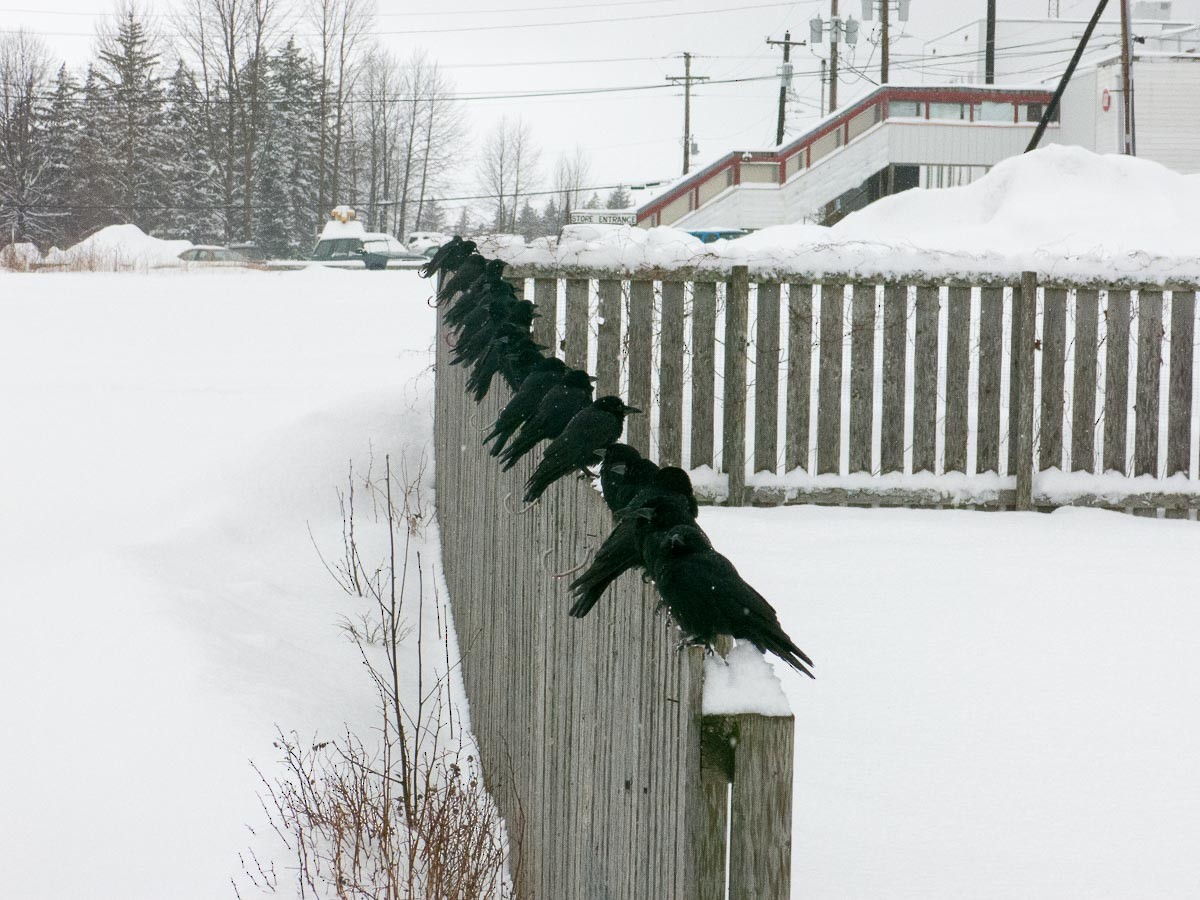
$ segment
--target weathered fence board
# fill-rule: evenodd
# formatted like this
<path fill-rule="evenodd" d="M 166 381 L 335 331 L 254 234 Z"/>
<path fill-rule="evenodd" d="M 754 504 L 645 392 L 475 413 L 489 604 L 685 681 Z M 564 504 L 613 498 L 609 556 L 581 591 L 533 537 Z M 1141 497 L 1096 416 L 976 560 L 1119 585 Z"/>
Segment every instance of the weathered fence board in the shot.
<path fill-rule="evenodd" d="M 598 282 L 598 297 L 599 319 L 597 333 L 597 355 L 595 391 L 597 396 L 619 395 L 621 387 L 622 312 L 623 302 L 621 281 L 612 279 L 603 279 Z"/>
<path fill-rule="evenodd" d="M 703 466 L 712 466 L 714 461 L 715 374 L 716 284 L 710 281 L 694 283 L 692 304 L 691 367 L 691 433 L 689 466 L 694 469 Z"/>
<path fill-rule="evenodd" d="M 641 414 L 634 414 L 626 420 L 627 442 L 645 454 L 649 454 L 650 446 L 653 355 L 654 291 L 653 282 L 637 280 L 630 283 L 630 307 L 628 344 L 629 366 L 629 404 L 641 410 Z"/>
<path fill-rule="evenodd" d="M 907 350 L 908 292 L 906 286 L 890 284 L 884 288 L 884 326 L 883 341 L 880 454 L 880 468 L 883 473 L 904 472 L 906 410 L 905 402 Z"/>
<path fill-rule="evenodd" d="M 1000 472 L 1001 402 L 1003 345 L 1004 289 L 1000 287 L 983 287 L 980 292 L 979 358 L 978 383 L 976 472 Z"/>
<path fill-rule="evenodd" d="M 551 278 L 535 278 L 534 283 L 534 293 L 533 300 L 537 307 L 538 318 L 534 320 L 532 331 L 534 341 L 547 348 L 548 353 L 557 355 L 560 350 L 557 329 L 557 314 L 558 280 Z"/>
<path fill-rule="evenodd" d="M 1163 295 L 1161 291 L 1141 290 L 1138 294 L 1138 345 L 1135 414 L 1135 450 L 1134 475 L 1157 475 L 1158 463 L 1159 400 L 1162 353 Z"/>
<path fill-rule="evenodd" d="M 938 349 L 938 321 L 940 304 L 937 286 L 921 285 L 917 287 L 914 365 L 913 435 L 913 471 L 937 472 L 936 443 L 937 417 Z"/>
<path fill-rule="evenodd" d="M 969 397 L 971 289 L 965 286 L 952 286 L 948 288 L 947 307 L 946 389 L 944 456 L 943 471 L 966 473 L 969 430 Z"/>
<path fill-rule="evenodd" d="M 723 409 L 722 464 L 729 478 L 728 501 L 731 505 L 742 505 L 745 485 L 746 449 L 746 396 L 748 303 L 749 287 L 747 268 L 735 266 L 728 284 L 725 314 L 724 398 Z"/>
<path fill-rule="evenodd" d="M 1103 470 L 1126 474 L 1127 409 L 1129 392 L 1128 376 L 1130 319 L 1130 292 L 1125 290 L 1108 290 L 1106 320 L 1106 354 Z"/>
<path fill-rule="evenodd" d="M 785 472 L 798 468 L 807 470 L 809 466 L 809 432 L 812 348 L 812 284 L 793 281 L 788 287 L 788 356 L 786 377 L 787 383 L 785 433 Z"/>
<path fill-rule="evenodd" d="M 678 282 L 663 282 L 662 289 L 660 367 L 660 398 L 658 450 L 660 464 L 677 466 L 682 465 L 684 342 L 685 310 L 684 284 Z"/>
<path fill-rule="evenodd" d="M 851 337 L 849 429 L 849 472 L 872 472 L 875 335 L 876 307 L 875 289 L 873 285 L 854 285 L 851 302 Z"/>
<path fill-rule="evenodd" d="M 566 283 L 564 358 L 568 366 L 586 370 L 588 363 L 589 299 L 589 281 L 585 279 L 568 279 Z"/>
<path fill-rule="evenodd" d="M 1166 476 L 1189 473 L 1191 453 L 1191 426 L 1192 416 L 1195 292 L 1175 291 L 1171 299 L 1171 322 L 1170 367 L 1168 394 L 1168 419 Z"/>
<path fill-rule="evenodd" d="M 1060 289 L 1047 289 L 1044 293 L 1044 308 L 1041 344 L 1041 386 L 1040 454 L 1039 469 L 1062 468 L 1066 342 L 1066 323 L 1067 291 Z"/>
<path fill-rule="evenodd" d="M 837 282 L 827 282 L 821 285 L 820 305 L 819 382 L 817 432 L 817 473 L 839 473 L 841 450 L 841 409 L 843 346 L 844 284 Z"/>
<path fill-rule="evenodd" d="M 1072 405 L 1072 431 L 1071 470 L 1076 471 L 1095 471 L 1096 400 L 1098 348 L 1099 292 L 1094 290 L 1081 289 L 1076 292 L 1075 318 L 1073 396 Z"/>
<path fill-rule="evenodd" d="M 1020 290 L 1014 292 L 1014 350 L 1013 363 L 1016 388 L 1016 409 L 1015 460 L 1016 490 L 1015 505 L 1018 510 L 1032 509 L 1033 438 L 1036 313 L 1036 278 L 1033 272 L 1026 272 L 1022 278 Z"/>
<path fill-rule="evenodd" d="M 780 284 L 771 282 L 759 283 L 757 290 L 755 385 L 754 471 L 775 472 L 778 460 L 778 394 L 780 351 Z"/>

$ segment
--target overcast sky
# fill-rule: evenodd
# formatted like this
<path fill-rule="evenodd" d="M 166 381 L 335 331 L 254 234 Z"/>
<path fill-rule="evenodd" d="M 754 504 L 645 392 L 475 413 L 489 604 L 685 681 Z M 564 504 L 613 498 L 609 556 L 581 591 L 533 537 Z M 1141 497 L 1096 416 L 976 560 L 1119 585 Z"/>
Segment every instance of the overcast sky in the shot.
<path fill-rule="evenodd" d="M 830 0 L 591 0 L 427 0 L 423 4 L 380 0 L 377 38 L 400 56 L 423 46 L 448 72 L 461 96 L 583 88 L 664 85 L 663 89 L 557 97 L 465 100 L 472 139 L 463 149 L 464 172 L 469 172 L 475 148 L 500 114 L 522 115 L 531 125 L 542 150 L 542 169 L 548 174 L 558 153 L 582 144 L 590 155 L 592 184 L 636 183 L 678 176 L 681 167 L 682 93 L 664 80 L 683 71 L 682 51 L 693 53 L 693 73 L 717 80 L 760 78 L 764 80 L 697 86 L 693 102 L 693 133 L 701 152 L 692 165 L 701 165 L 729 150 L 770 146 L 774 143 L 780 51 L 764 43 L 791 28 L 793 40 L 807 39 L 811 17 L 830 15 Z M 44 34 L 52 54 L 78 66 L 90 56 L 96 26 L 113 8 L 101 0 L 47 0 L 44 10 L 32 10 L 32 0 L 0 0 L 0 16 L 6 28 L 22 27 Z M 893 60 L 920 55 L 925 42 L 985 15 L 986 0 L 911 0 L 911 20 L 893 28 Z M 817 72 L 829 46 L 793 50 L 796 101 L 789 106 L 789 134 L 798 134 L 817 117 L 821 88 Z M 842 54 L 877 80 L 879 49 L 868 39 L 875 23 L 864 23 L 859 44 Z M 1048 0 L 999 0 L 1000 17 L 1046 16 Z M 839 91 L 842 103 L 873 85 L 853 71 L 844 72 Z M 1062 18 L 1088 18 L 1095 0 L 1060 0 Z M 170 35 L 169 1 L 149 0 L 162 30 Z M 921 81 L 922 74 L 915 62 L 893 70 L 893 80 Z M 862 16 L 862 0 L 840 0 L 842 15 Z M 300 36 L 310 29 L 298 21 L 292 29 Z M 1112 2 L 1108 17 L 1117 18 L 1118 3 Z"/>

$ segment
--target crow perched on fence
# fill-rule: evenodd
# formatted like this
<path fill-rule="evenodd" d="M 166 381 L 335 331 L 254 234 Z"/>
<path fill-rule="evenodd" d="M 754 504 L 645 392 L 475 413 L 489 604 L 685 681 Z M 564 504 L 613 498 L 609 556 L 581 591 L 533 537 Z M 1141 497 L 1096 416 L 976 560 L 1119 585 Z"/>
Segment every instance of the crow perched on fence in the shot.
<path fill-rule="evenodd" d="M 552 483 L 575 469 L 587 471 L 588 467 L 601 461 L 600 451 L 617 441 L 623 431 L 625 415 L 642 412 L 625 404 L 618 396 L 607 396 L 597 400 L 576 414 L 545 450 L 542 461 L 528 479 L 524 499 L 526 503 L 535 502 Z"/>
<path fill-rule="evenodd" d="M 592 378 L 585 371 L 572 369 L 565 374 L 561 383 L 551 388 L 542 399 L 537 409 L 524 423 L 515 437 L 501 455 L 502 469 L 506 471 L 510 469 L 542 440 L 557 438 L 576 413 L 585 408 L 592 402 L 593 393 Z"/>
<path fill-rule="evenodd" d="M 441 270 L 455 270 L 469 256 L 476 251 L 477 246 L 473 241 L 465 240 L 459 236 L 454 236 L 450 241 L 440 247 L 429 261 L 420 268 L 420 275 L 425 278 L 429 278 Z"/>
<path fill-rule="evenodd" d="M 655 477 L 652 483 L 642 488 L 630 503 L 618 513 L 615 527 L 599 550 L 586 571 L 569 585 L 575 600 L 569 612 L 571 616 L 578 618 L 586 616 L 613 582 L 626 571 L 643 566 L 642 544 L 648 533 L 667 529 L 675 525 L 695 523 L 694 500 L 688 492 L 679 491 L 679 482 L 664 468 Z"/>
<path fill-rule="evenodd" d="M 502 333 L 487 348 L 483 357 L 477 360 L 466 382 L 466 391 L 479 403 L 486 397 L 495 375 L 500 372 L 511 385 L 517 377 L 517 365 L 526 366 L 530 363 L 520 361 L 530 354 L 540 355 L 541 346 L 533 343 L 527 333 Z M 519 370 L 523 373 L 524 367 Z"/>
<path fill-rule="evenodd" d="M 694 525 L 683 524 L 645 534 L 641 545 L 646 567 L 659 592 L 662 602 L 669 610 L 689 643 L 711 646 L 717 635 L 723 634 L 752 642 L 761 652 L 769 651 L 797 670 L 811 677 L 812 662 L 783 631 L 773 607 L 752 587 L 743 580 L 732 563 L 714 550 L 705 534 Z"/>
<path fill-rule="evenodd" d="M 529 335 L 533 319 L 537 315 L 535 306 L 531 302 L 501 297 L 497 297 L 474 311 L 463 325 L 455 344 L 451 365 L 477 361 L 487 354 L 490 344 L 502 336 L 516 337 Z"/>
<path fill-rule="evenodd" d="M 469 287 L 485 272 L 485 267 L 488 262 L 499 262 L 497 261 L 488 261 L 478 254 L 473 254 L 466 257 L 454 271 L 453 275 L 444 281 L 438 293 L 437 298 L 439 303 L 453 297 L 456 293 L 465 291 Z"/>
<path fill-rule="evenodd" d="M 650 460 L 644 459 L 636 448 L 624 443 L 616 443 L 606 449 L 600 468 L 600 480 L 603 497 L 610 510 L 615 512 L 628 504 L 640 488 L 648 484 L 658 470 L 658 466 Z"/>
<path fill-rule="evenodd" d="M 515 300 L 519 299 L 515 287 L 501 278 L 503 264 L 495 259 L 485 262 L 480 274 L 459 290 L 457 294 L 443 292 L 439 299 L 448 299 L 444 319 L 449 326 L 461 328 L 466 319 L 479 307 L 485 307 L 491 299 L 499 297 Z"/>
<path fill-rule="evenodd" d="M 515 341 L 516 347 L 503 354 L 500 362 L 499 371 L 513 392 L 518 390 L 533 370 L 546 358 L 543 353 L 547 348 L 534 342 L 531 337 L 525 335 L 523 340 Z"/>
<path fill-rule="evenodd" d="M 521 425 L 536 412 L 540 403 L 550 389 L 561 383 L 568 370 L 564 362 L 556 357 L 543 357 L 533 363 L 532 367 L 506 406 L 501 410 L 491 431 L 483 440 L 484 444 L 495 441 L 489 451 L 492 456 L 498 456 L 508 441 Z"/>

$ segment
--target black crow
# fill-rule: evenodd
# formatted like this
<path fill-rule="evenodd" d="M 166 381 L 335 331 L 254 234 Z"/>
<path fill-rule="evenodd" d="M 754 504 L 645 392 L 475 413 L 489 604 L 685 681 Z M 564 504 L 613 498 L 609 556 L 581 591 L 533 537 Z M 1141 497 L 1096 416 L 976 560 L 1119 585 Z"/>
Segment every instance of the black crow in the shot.
<path fill-rule="evenodd" d="M 593 394 L 592 377 L 582 370 L 571 369 L 565 374 L 561 383 L 550 389 L 540 402 L 536 411 L 524 423 L 514 438 L 501 455 L 503 471 L 509 470 L 541 441 L 558 437 L 576 413 L 585 408 L 591 403 Z"/>
<path fill-rule="evenodd" d="M 454 236 L 450 241 L 440 247 L 429 261 L 419 269 L 421 277 L 428 278 L 442 270 L 455 270 L 466 257 L 475 252 L 477 246 L 473 241 L 465 240 L 459 236 Z"/>
<path fill-rule="evenodd" d="M 606 396 L 595 401 L 572 418 L 560 435 L 553 440 L 544 452 L 542 461 L 531 475 L 526 484 L 525 503 L 535 502 L 551 484 L 576 468 L 587 472 L 588 467 L 601 461 L 600 451 L 618 440 L 623 429 L 626 414 L 642 412 L 625 404 L 618 396 Z"/>
<path fill-rule="evenodd" d="M 536 308 L 533 303 L 502 298 L 496 298 L 485 306 L 475 310 L 464 325 L 455 343 L 451 364 L 476 361 L 483 356 L 492 342 L 502 336 L 515 337 L 529 335 Z"/>
<path fill-rule="evenodd" d="M 718 634 L 752 642 L 762 652 L 770 651 L 789 665 L 810 677 L 812 662 L 783 631 L 773 607 L 752 587 L 743 580 L 732 563 L 714 550 L 704 533 L 696 526 L 683 524 L 647 536 L 642 544 L 646 567 L 658 590 L 663 604 L 668 608 L 689 643 L 711 646 Z"/>
<path fill-rule="evenodd" d="M 615 512 L 628 504 L 640 488 L 648 484 L 659 467 L 651 461 L 643 458 L 638 450 L 628 444 L 616 443 L 606 449 L 600 468 L 600 480 L 603 497 L 610 510 Z"/>
<path fill-rule="evenodd" d="M 476 361 L 466 382 L 466 390 L 477 402 L 481 402 L 486 396 L 496 374 L 504 371 L 505 367 L 513 365 L 510 361 L 527 352 L 537 353 L 542 348 L 532 342 L 527 333 L 502 333 L 489 344 L 482 357 Z"/>
<path fill-rule="evenodd" d="M 463 292 L 483 274 L 488 261 L 478 254 L 473 254 L 466 257 L 450 277 L 444 280 L 438 292 L 437 298 L 439 302 L 452 298 L 456 293 Z"/>
<path fill-rule="evenodd" d="M 510 438 L 525 421 L 536 412 L 538 405 L 550 389 L 561 383 L 568 370 L 564 362 L 556 357 L 548 357 L 536 362 L 511 399 L 500 413 L 491 431 L 483 440 L 484 444 L 495 441 L 489 451 L 492 456 L 498 456 Z"/>
<path fill-rule="evenodd" d="M 695 520 L 690 494 L 676 492 L 669 477 L 662 478 L 665 469 L 659 472 L 653 483 L 641 489 L 630 503 L 618 515 L 616 525 L 585 572 L 572 582 L 570 588 L 575 598 L 569 614 L 577 619 L 586 616 L 610 585 L 624 572 L 643 565 L 642 545 L 648 534 L 658 534 L 678 524 L 694 524 Z"/>
<path fill-rule="evenodd" d="M 547 348 L 542 345 L 535 344 L 530 336 L 524 341 L 518 341 L 516 349 L 503 355 L 499 370 L 512 391 L 518 390 L 535 367 L 545 359 L 544 352 Z"/>
<path fill-rule="evenodd" d="M 485 304 L 494 297 L 499 296 L 517 300 L 517 289 L 501 277 L 504 263 L 498 260 L 488 260 L 483 263 L 478 275 L 463 285 L 457 286 L 449 282 L 439 296 L 439 301 L 446 301 L 445 321 L 449 325 L 457 327 L 462 325 L 463 320 L 478 307 Z"/>

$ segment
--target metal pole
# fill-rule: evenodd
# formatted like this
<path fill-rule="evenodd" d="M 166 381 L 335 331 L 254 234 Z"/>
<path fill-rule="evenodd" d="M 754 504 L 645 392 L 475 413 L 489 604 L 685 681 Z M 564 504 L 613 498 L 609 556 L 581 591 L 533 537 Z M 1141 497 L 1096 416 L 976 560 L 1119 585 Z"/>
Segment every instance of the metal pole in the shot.
<path fill-rule="evenodd" d="M 1052 116 L 1057 109 L 1062 95 L 1084 51 L 1089 40 L 1107 5 L 1108 0 L 1100 0 L 1094 13 L 1050 102 L 1047 106 L 1031 140 L 1025 151 L 1029 152 L 1036 149 Z"/>
<path fill-rule="evenodd" d="M 821 90 L 821 94 L 819 111 L 822 118 L 826 113 L 826 94 L 827 62 L 823 58 L 821 61 L 821 72 L 820 76 Z"/>
<path fill-rule="evenodd" d="M 683 159 L 682 174 L 686 175 L 689 171 L 691 135 L 690 122 L 690 94 L 691 78 L 690 63 L 691 57 L 690 53 L 684 52 L 684 59 L 685 69 L 684 84 L 685 90 L 683 148 Z"/>
<path fill-rule="evenodd" d="M 782 145 L 784 137 L 786 108 L 786 67 L 790 60 L 790 32 L 785 31 L 783 46 L 783 53 L 784 71 L 781 75 L 781 81 L 779 93 L 777 126 L 776 145 Z"/>
<path fill-rule="evenodd" d="M 880 0 L 881 16 L 881 75 L 880 84 L 886 84 L 889 80 L 889 22 L 890 0 Z"/>
<path fill-rule="evenodd" d="M 1122 152 L 1126 155 L 1135 155 L 1133 103 L 1134 99 L 1132 72 L 1132 39 L 1130 29 L 1129 0 L 1121 0 L 1121 10 L 1122 52 L 1121 57 L 1122 79 L 1123 135 L 1123 147 Z"/>
<path fill-rule="evenodd" d="M 995 76 L 995 50 L 996 28 L 996 0 L 987 0 L 986 38 L 985 57 L 985 84 L 994 84 Z"/>
<path fill-rule="evenodd" d="M 840 24 L 838 20 L 838 0 L 831 0 L 831 13 L 830 34 L 831 44 L 830 67 L 829 108 L 830 114 L 837 109 L 838 52 L 838 31 Z"/>

